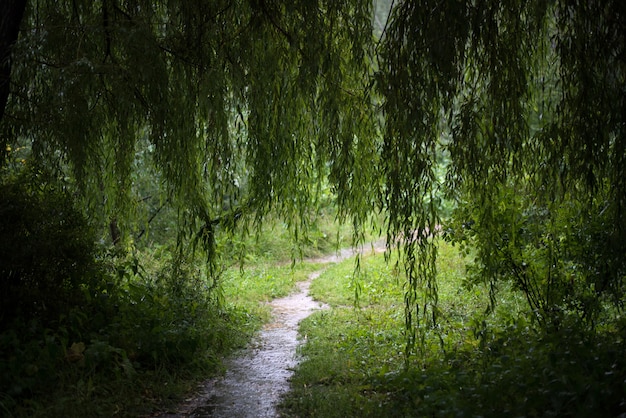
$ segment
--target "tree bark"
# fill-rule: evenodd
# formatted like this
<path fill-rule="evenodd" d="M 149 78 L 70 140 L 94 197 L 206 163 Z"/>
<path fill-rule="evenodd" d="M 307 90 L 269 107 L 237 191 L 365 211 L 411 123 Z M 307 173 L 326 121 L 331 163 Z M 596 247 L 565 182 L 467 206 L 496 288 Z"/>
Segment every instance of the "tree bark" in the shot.
<path fill-rule="evenodd" d="M 10 92 L 11 56 L 11 49 L 18 37 L 19 32 L 19 28 L 23 18 L 27 0 L 0 0 L 0 121 L 2 121 Z M 6 148 L 5 139 L 0 139 L 3 145 L 2 150 Z"/>

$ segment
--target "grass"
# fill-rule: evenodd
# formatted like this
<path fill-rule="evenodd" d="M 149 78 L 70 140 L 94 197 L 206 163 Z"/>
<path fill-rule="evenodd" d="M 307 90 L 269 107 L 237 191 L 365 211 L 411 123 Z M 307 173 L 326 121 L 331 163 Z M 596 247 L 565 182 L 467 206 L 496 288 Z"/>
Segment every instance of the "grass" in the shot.
<path fill-rule="evenodd" d="M 132 341 L 140 340 L 157 348 L 166 345 L 153 365 L 146 364 L 150 359 L 133 359 L 129 348 L 119 341 L 86 339 L 85 361 L 78 363 L 64 362 L 52 367 L 50 379 L 56 383 L 46 392 L 25 400 L 16 408 L 1 412 L 0 416 L 59 417 L 97 417 L 122 416 L 127 417 L 148 416 L 155 407 L 160 410 L 175 408 L 185 395 L 193 392 L 198 382 L 221 372 L 221 358 L 228 355 L 235 349 L 244 346 L 252 335 L 269 319 L 270 309 L 266 302 L 290 293 L 297 282 L 305 279 L 311 271 L 319 269 L 319 265 L 310 263 L 283 263 L 277 266 L 264 263 L 258 263 L 244 268 L 232 267 L 224 273 L 221 288 L 223 301 L 198 323 L 194 323 L 189 301 L 174 299 L 166 301 L 166 295 L 145 293 L 141 296 L 153 296 L 161 301 L 152 307 L 145 304 L 134 306 L 141 318 L 131 319 L 141 322 L 143 330 L 137 332 Z M 192 329 L 184 328 L 174 322 L 178 316 L 160 316 L 156 310 L 175 302 L 186 303 L 187 312 L 180 315 L 188 317 Z M 55 334 L 49 342 L 49 349 L 60 350 L 65 344 Z M 189 352 L 189 358 L 175 359 L 169 351 L 169 344 L 172 351 Z M 92 370 L 89 359 L 91 353 L 108 359 L 99 361 Z M 156 333 L 174 333 L 173 338 L 162 343 L 152 340 L 164 338 Z M 195 335 L 204 340 L 203 349 L 193 349 L 189 344 L 196 344 Z M 114 364 L 128 362 L 127 373 L 123 366 L 116 368 Z M 0 405 L 9 404 L 11 399 L 0 399 Z M 41 351 L 33 347 L 33 354 Z M 34 361 L 32 367 L 40 367 Z M 127 316 L 123 321 L 132 321 Z M 122 353 L 120 346 L 126 347 Z"/>
<path fill-rule="evenodd" d="M 265 263 L 258 263 L 242 269 L 234 267 L 226 271 L 222 280 L 221 290 L 223 299 L 222 303 L 225 309 L 244 312 L 250 320 L 250 331 L 253 332 L 259 329 L 260 325 L 270 320 L 270 306 L 266 303 L 273 299 L 285 296 L 293 291 L 297 282 L 305 280 L 309 274 L 320 268 L 320 264 L 310 263 L 304 263 L 273 265 Z"/>
<path fill-rule="evenodd" d="M 296 262 L 299 258 L 329 253 L 349 242 L 349 235 L 334 222 L 334 216 L 321 212 L 300 244 L 294 244 L 284 224 L 270 218 L 254 237 L 218 243 L 230 249 L 231 266 L 224 271 L 217 286 L 207 278 L 202 264 L 190 259 L 177 266 L 171 266 L 171 247 L 145 248 L 134 257 L 112 259 L 109 280 L 97 299 L 91 300 L 92 305 L 70 309 L 58 322 L 46 327 L 36 323 L 17 323 L 0 333 L 0 417 L 127 417 L 150 416 L 156 411 L 171 410 L 197 387 L 197 383 L 223 371 L 222 359 L 247 342 L 269 317 L 268 300 L 291 293 L 297 281 L 303 280 L 320 265 Z"/>
<path fill-rule="evenodd" d="M 489 303 L 487 288 L 465 286 L 464 258 L 451 246 L 443 242 L 439 245 L 439 307 L 442 313 L 439 325 L 425 331 L 423 343 L 413 352 L 406 368 L 403 293 L 403 275 L 384 262 L 382 255 L 366 257 L 362 260 L 360 277 L 352 278 L 354 262 L 348 261 L 330 268 L 311 285 L 313 296 L 331 305 L 331 310 L 316 313 L 301 323 L 301 333 L 306 336 L 306 342 L 300 349 L 303 359 L 292 379 L 292 392 L 284 398 L 281 409 L 285 417 L 518 416 L 616 416 L 626 411 L 626 361 L 624 357 L 624 328 L 594 335 L 582 334 L 576 328 L 563 328 L 558 335 L 542 333 L 527 320 L 526 306 L 520 294 L 509 289 L 501 289 L 497 296 L 499 307 L 490 315 L 483 314 Z M 360 290 L 357 308 L 352 307 L 357 286 Z"/>
<path fill-rule="evenodd" d="M 303 360 L 292 379 L 293 392 L 285 398 L 281 408 L 285 416 L 338 417 L 445 416 L 617 416 L 626 411 L 626 337 L 626 321 L 599 327 L 597 334 L 582 334 L 575 328 L 563 327 L 558 334 L 544 334 L 527 319 L 526 304 L 520 294 L 504 287 L 497 293 L 498 307 L 490 316 L 483 313 L 489 304 L 487 288 L 467 285 L 464 268 L 466 260 L 451 245 L 440 243 L 438 254 L 440 320 L 437 326 L 425 330 L 423 343 L 412 350 L 407 367 L 403 295 L 405 283 L 403 273 L 378 255 L 363 255 L 357 277 L 353 259 L 327 268 L 310 288 L 315 298 L 329 304 L 331 309 L 316 313 L 301 323 L 301 332 L 306 341 L 301 350 Z M 151 416 L 155 410 L 168 410 L 193 391 L 199 381 L 222 372 L 221 359 L 244 345 L 269 317 L 268 300 L 289 294 L 297 283 L 322 266 L 311 263 L 293 263 L 294 258 L 326 254 L 350 241 L 327 216 L 312 231 L 303 246 L 294 246 L 280 222 L 269 223 L 251 241 L 230 243 L 233 255 L 245 247 L 244 267 L 234 261 L 214 288 L 199 266 L 192 263 L 177 267 L 170 282 L 163 278 L 172 273 L 166 249 L 142 252 L 142 274 L 138 274 L 134 259 L 115 264 L 120 283 L 106 295 L 107 312 L 71 310 L 58 328 L 50 329 L 26 323 L 0 334 L 1 373 L 7 389 L 0 389 L 0 416 L 14 417 Z M 74 343 L 85 344 L 78 361 L 70 361 Z"/>

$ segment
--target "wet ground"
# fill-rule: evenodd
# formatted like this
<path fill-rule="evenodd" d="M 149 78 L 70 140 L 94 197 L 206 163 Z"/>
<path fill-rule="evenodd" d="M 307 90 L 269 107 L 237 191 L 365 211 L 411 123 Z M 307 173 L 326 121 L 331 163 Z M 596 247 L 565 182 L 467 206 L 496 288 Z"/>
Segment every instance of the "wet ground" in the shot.
<path fill-rule="evenodd" d="M 309 296 L 308 292 L 311 281 L 320 275 L 323 270 L 310 274 L 307 281 L 298 283 L 298 290 L 287 297 L 276 299 L 271 302 L 273 318 L 255 338 L 249 347 L 233 358 L 226 362 L 227 373 L 222 378 L 212 379 L 203 384 L 197 396 L 183 404 L 176 413 L 163 414 L 159 416 L 170 418 L 187 418 L 215 417 L 219 418 L 244 417 L 278 417 L 276 407 L 282 395 L 289 390 L 289 379 L 298 362 L 296 351 L 298 343 L 298 323 L 313 312 L 324 307 Z M 355 254 L 355 250 L 343 250 L 337 254 L 309 261 L 320 263 L 329 263 L 338 262 Z M 378 244 L 375 249 L 380 250 L 382 245 Z"/>

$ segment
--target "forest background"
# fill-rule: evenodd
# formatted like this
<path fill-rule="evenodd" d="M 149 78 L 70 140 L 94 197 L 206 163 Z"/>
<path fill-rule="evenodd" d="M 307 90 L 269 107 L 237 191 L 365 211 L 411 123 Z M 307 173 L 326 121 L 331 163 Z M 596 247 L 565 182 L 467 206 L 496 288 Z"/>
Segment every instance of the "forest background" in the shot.
<path fill-rule="evenodd" d="M 395 411 L 452 414 L 426 399 L 452 399 L 468 387 L 479 401 L 458 405 L 457 415 L 513 410 L 524 415 L 618 415 L 626 412 L 623 309 L 626 272 L 625 5 L 622 1 L 309 1 L 85 1 L 11 0 L 0 3 L 0 411 L 9 416 L 88 414 L 131 415 L 168 399 L 168 385 L 179 396 L 192 379 L 218 371 L 221 356 L 244 343 L 264 316 L 253 301 L 237 301 L 226 286 L 235 266 L 295 259 L 350 242 L 357 245 L 382 231 L 401 291 L 397 295 L 402 331 L 379 343 L 385 348 L 402 341 L 402 362 L 355 379 L 369 379 L 360 394 L 371 400 L 386 392 Z M 446 287 L 438 254 L 447 257 L 450 243 L 465 258 L 456 289 L 478 289 L 488 299 L 461 323 L 452 321 L 439 292 Z M 520 296 L 525 307 L 504 318 L 497 316 L 499 302 Z M 427 372 L 435 363 L 449 372 L 434 385 Z M 451 329 L 463 330 L 456 341 L 444 338 Z M 338 234 L 328 218 L 349 226 Z M 271 290 L 250 300 L 277 296 Z M 348 385 L 350 379 L 337 379 L 332 385 Z"/>

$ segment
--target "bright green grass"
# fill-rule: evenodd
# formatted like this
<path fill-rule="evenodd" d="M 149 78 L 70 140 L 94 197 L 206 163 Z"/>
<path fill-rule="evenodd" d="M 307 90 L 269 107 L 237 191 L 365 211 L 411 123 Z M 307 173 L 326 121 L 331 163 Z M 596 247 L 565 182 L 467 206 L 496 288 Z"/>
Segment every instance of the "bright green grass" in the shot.
<path fill-rule="evenodd" d="M 331 253 L 339 248 L 349 247 L 353 240 L 353 231 L 349 225 L 343 225 L 338 222 L 333 209 L 321 209 L 307 221 L 307 230 L 300 229 L 297 239 L 293 236 L 285 222 L 273 216 L 268 216 L 260 227 L 250 226 L 245 237 L 238 236 L 224 245 L 230 249 L 229 256 L 235 259 L 242 259 L 246 264 L 267 263 L 282 263 L 289 261 L 316 257 Z M 364 237 L 368 240 L 374 239 L 371 233 L 366 233 Z"/>
<path fill-rule="evenodd" d="M 574 329 L 565 328 L 557 334 L 548 335 L 537 330 L 526 320 L 525 305 L 520 295 L 510 289 L 501 289 L 496 296 L 500 307 L 487 318 L 484 313 L 490 302 L 487 288 L 465 286 L 464 269 L 465 261 L 454 248 L 442 242 L 439 247 L 439 307 L 441 311 L 439 325 L 426 331 L 423 342 L 413 351 L 406 369 L 403 295 L 403 277 L 379 256 L 363 258 L 359 277 L 353 279 L 354 260 L 329 268 L 311 287 L 313 295 L 331 305 L 331 309 L 314 314 L 301 324 L 301 332 L 307 340 L 300 350 L 303 358 L 292 380 L 292 392 L 283 400 L 282 411 L 286 417 L 402 417 L 427 416 L 618 416 L 626 407 L 625 353 L 624 330 L 602 335 L 582 335 Z M 360 288 L 357 308 L 352 307 L 357 283 Z"/>
<path fill-rule="evenodd" d="M 255 329 L 270 318 L 270 307 L 266 303 L 273 299 L 285 296 L 293 291 L 297 282 L 305 280 L 311 272 L 321 269 L 321 265 L 312 263 L 303 263 L 272 265 L 264 263 L 259 263 L 242 268 L 233 267 L 226 271 L 222 280 L 221 292 L 225 308 L 246 312 L 253 322 Z"/>

